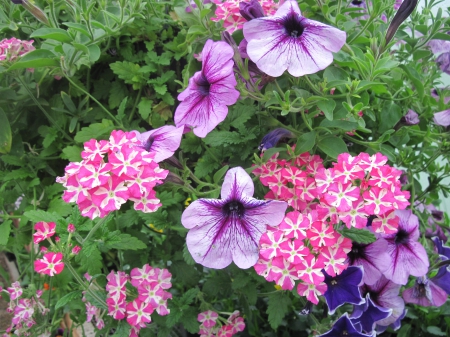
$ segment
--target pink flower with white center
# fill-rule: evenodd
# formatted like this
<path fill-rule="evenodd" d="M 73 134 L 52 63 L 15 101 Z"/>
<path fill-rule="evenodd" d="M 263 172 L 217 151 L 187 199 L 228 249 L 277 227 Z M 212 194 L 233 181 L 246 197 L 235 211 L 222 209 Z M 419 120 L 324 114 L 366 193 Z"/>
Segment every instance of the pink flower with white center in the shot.
<path fill-rule="evenodd" d="M 337 242 L 331 248 L 335 249 L 336 250 L 341 250 L 346 254 L 347 254 L 351 251 L 352 247 L 352 240 L 341 235 L 339 235 L 337 239 Z"/>
<path fill-rule="evenodd" d="M 129 337 L 139 337 L 140 327 L 131 326 L 130 332 L 129 333 Z"/>
<path fill-rule="evenodd" d="M 363 180 L 365 176 L 364 170 L 358 165 L 351 164 L 345 161 L 339 162 L 339 159 L 338 163 L 334 165 L 335 182 L 336 180 L 344 184 L 350 183 L 357 179 Z"/>
<path fill-rule="evenodd" d="M 12 286 L 7 288 L 8 294 L 9 292 L 10 300 L 13 301 L 15 300 L 22 295 L 23 291 L 23 290 L 18 281 L 15 282 L 10 285 Z"/>
<path fill-rule="evenodd" d="M 372 222 L 372 230 L 376 233 L 392 234 L 397 232 L 398 227 L 399 223 L 399 219 L 394 210 L 392 210 L 377 216 Z"/>
<path fill-rule="evenodd" d="M 90 303 L 91 302 L 86 302 L 85 305 L 86 309 L 86 313 L 87 317 L 86 322 L 91 322 L 91 321 L 95 314 L 96 316 L 99 309 L 95 306 Z"/>
<path fill-rule="evenodd" d="M 320 283 L 316 285 L 314 284 L 309 284 L 299 283 L 297 287 L 297 291 L 300 296 L 304 296 L 311 302 L 317 305 L 319 301 L 318 296 L 323 295 L 326 291 L 327 289 L 327 285 L 323 282 Z"/>
<path fill-rule="evenodd" d="M 96 328 L 100 330 L 103 329 L 105 325 L 103 319 L 97 319 L 96 324 Z"/>
<path fill-rule="evenodd" d="M 69 177 L 67 181 L 65 187 L 68 189 L 64 191 L 62 199 L 67 203 L 74 202 L 79 204 L 90 198 L 89 189 L 83 186 L 79 180 L 78 176 L 74 175 Z"/>
<path fill-rule="evenodd" d="M 94 204 L 99 207 L 103 211 L 112 211 L 120 209 L 120 206 L 126 202 L 129 197 L 128 189 L 125 185 L 124 181 L 120 178 L 112 175 L 107 184 L 105 184 L 97 188 L 91 197 Z"/>
<path fill-rule="evenodd" d="M 336 207 L 327 205 L 324 203 L 316 206 L 316 210 L 318 215 L 318 219 L 324 221 L 329 218 L 331 223 L 338 223 L 339 221 L 339 216 L 340 212 L 338 212 Z"/>
<path fill-rule="evenodd" d="M 381 166 L 386 164 L 388 160 L 388 158 L 380 153 L 377 153 L 371 156 L 368 155 L 370 154 L 364 153 L 360 153 L 357 157 L 356 156 L 358 165 L 363 169 L 370 172 L 373 168 Z"/>
<path fill-rule="evenodd" d="M 295 285 L 295 281 L 299 279 L 297 271 L 293 264 L 286 260 L 282 256 L 276 257 L 271 261 L 273 265 L 279 268 L 280 272 L 279 278 L 276 280 L 276 284 L 280 286 L 284 290 L 292 290 Z"/>
<path fill-rule="evenodd" d="M 294 166 L 288 166 L 290 167 L 283 168 L 281 171 L 281 176 L 286 180 L 292 183 L 293 185 L 298 186 L 303 186 L 306 180 L 307 176 L 306 172 Z"/>
<path fill-rule="evenodd" d="M 156 311 L 160 316 L 162 316 L 170 314 L 170 309 L 168 309 L 167 304 L 167 299 L 172 299 L 172 294 L 169 292 L 164 292 L 164 297 L 160 299 L 156 302 L 154 299 L 150 300 L 150 302 Z"/>
<path fill-rule="evenodd" d="M 333 276 L 339 275 L 341 272 L 347 268 L 348 264 L 346 263 L 347 255 L 344 250 L 339 247 L 336 248 L 332 247 L 324 247 L 320 250 L 320 254 L 324 261 L 325 265 L 324 269 L 328 275 Z"/>
<path fill-rule="evenodd" d="M 329 186 L 324 196 L 326 203 L 331 206 L 335 206 L 339 212 L 343 212 L 348 211 L 352 208 L 352 203 L 360 198 L 360 189 L 350 183 L 346 184 L 343 184 L 340 182 L 337 183 L 334 183 Z"/>
<path fill-rule="evenodd" d="M 142 159 L 141 155 L 142 149 L 135 147 L 131 147 L 127 145 L 123 145 L 119 151 L 111 153 L 108 157 L 108 161 L 112 166 L 111 172 L 120 177 L 123 174 L 127 176 L 134 176 L 139 173 L 139 168 L 142 164 Z"/>
<path fill-rule="evenodd" d="M 64 268 L 64 263 L 62 262 L 63 254 L 59 252 L 58 253 L 51 252 L 44 254 L 43 259 L 39 259 L 34 262 L 34 267 L 35 271 L 42 274 L 46 274 L 50 276 L 53 276 L 57 274 L 61 273 Z"/>
<path fill-rule="evenodd" d="M 84 151 L 81 152 L 81 156 L 83 160 L 89 161 L 92 162 L 99 162 L 103 160 L 104 155 L 108 152 L 109 148 L 109 144 L 107 141 L 103 140 L 98 141 L 94 139 L 92 139 L 89 141 L 84 143 Z"/>
<path fill-rule="evenodd" d="M 152 314 L 154 310 L 150 303 L 146 303 L 136 298 L 135 300 L 127 304 L 126 308 L 127 310 L 127 321 L 130 325 L 134 326 L 138 326 L 142 328 L 146 326 L 146 323 L 150 323 L 151 319 L 150 315 Z"/>
<path fill-rule="evenodd" d="M 336 240 L 336 234 L 337 234 L 334 230 L 332 226 L 330 226 L 325 222 L 319 221 L 315 221 L 311 226 L 311 227 L 307 232 L 307 236 L 309 239 L 312 246 L 316 248 L 325 246 L 329 246 L 335 244 Z"/>
<path fill-rule="evenodd" d="M 299 278 L 305 282 L 313 284 L 318 284 L 324 281 L 324 277 L 321 271 L 325 265 L 323 259 L 319 257 L 318 259 L 312 254 L 305 257 L 301 264 L 295 265 L 296 269 L 297 269 Z"/>
<path fill-rule="evenodd" d="M 106 299 L 106 302 L 108 306 L 108 315 L 113 317 L 113 318 L 117 320 L 121 320 L 125 318 L 126 316 L 126 305 L 125 296 L 121 296 L 118 300 L 114 299 L 115 298 L 110 297 Z"/>
<path fill-rule="evenodd" d="M 217 318 L 219 317 L 217 313 L 213 311 L 209 310 L 198 314 L 197 320 L 203 324 L 206 328 L 210 328 L 214 326 L 216 323 Z"/>
<path fill-rule="evenodd" d="M 119 130 L 113 130 L 111 133 L 109 140 L 109 144 L 108 145 L 110 149 L 109 152 L 112 153 L 120 151 L 124 145 L 130 143 L 130 142 L 135 144 L 138 145 L 139 143 L 136 137 L 134 132 L 126 132 Z"/>
<path fill-rule="evenodd" d="M 152 267 L 147 264 L 146 264 L 141 268 L 136 268 L 132 269 L 130 274 L 131 278 L 131 281 L 130 281 L 133 286 L 137 287 L 142 284 L 149 284 L 154 281 L 154 276 L 156 275 L 155 270 L 156 269 Z"/>
<path fill-rule="evenodd" d="M 403 210 L 406 209 L 409 204 L 410 192 L 406 190 L 402 191 L 399 186 L 396 186 L 392 185 L 391 187 L 391 191 L 393 194 L 393 198 L 394 198 L 392 202 L 394 208 L 399 210 Z"/>
<path fill-rule="evenodd" d="M 111 163 L 98 162 L 100 163 L 87 162 L 81 167 L 77 176 L 81 185 L 86 188 L 93 188 L 102 185 L 106 184 L 111 177 L 109 173 L 112 167 Z"/>
<path fill-rule="evenodd" d="M 273 193 L 278 196 L 291 195 L 292 195 L 292 191 L 288 188 L 285 180 L 281 177 L 281 173 L 279 172 L 273 176 L 271 180 L 268 184 L 268 186 Z"/>
<path fill-rule="evenodd" d="M 129 199 L 134 202 L 134 208 L 135 210 L 139 210 L 145 213 L 149 213 L 154 212 L 160 207 L 162 206 L 159 199 L 156 197 L 156 193 L 154 190 L 150 190 L 148 193 L 144 194 L 140 197 L 138 198 L 130 197 Z"/>
<path fill-rule="evenodd" d="M 77 255 L 79 255 L 77 254 L 81 251 L 81 247 L 77 245 L 77 246 L 74 247 L 71 252 L 73 253 L 71 254 Z"/>
<path fill-rule="evenodd" d="M 13 37 L 9 39 L 4 39 L 0 41 L 0 61 L 14 61 L 19 57 L 24 55 L 36 49 L 32 45 L 35 40 L 30 40 L 28 41 L 16 39 L 17 38 Z"/>
<path fill-rule="evenodd" d="M 258 275 L 263 276 L 268 282 L 274 281 L 280 278 L 281 276 L 281 270 L 277 267 L 272 264 L 272 259 L 268 260 L 264 259 L 260 254 L 260 258 L 254 266 L 253 266 Z"/>
<path fill-rule="evenodd" d="M 245 327 L 245 323 L 243 318 L 241 317 L 237 317 L 241 314 L 240 313 L 239 311 L 235 311 L 228 319 L 227 321 L 232 328 L 232 333 L 234 334 L 244 331 Z"/>
<path fill-rule="evenodd" d="M 334 169 L 330 168 L 330 169 L 321 168 L 323 169 L 319 169 L 317 173 L 314 177 L 314 178 L 316 182 L 317 193 L 322 194 L 330 185 L 331 184 L 335 182 L 335 174 Z"/>
<path fill-rule="evenodd" d="M 278 227 L 279 229 L 284 231 L 284 236 L 287 238 L 303 239 L 306 238 L 306 231 L 310 226 L 310 222 L 308 218 L 304 217 L 301 213 L 297 211 L 293 211 L 286 214 L 285 218 L 283 220 Z"/>
<path fill-rule="evenodd" d="M 346 212 L 339 212 L 339 219 L 343 221 L 346 224 L 347 228 L 355 227 L 360 229 L 366 227 L 367 223 L 367 218 L 369 215 L 365 210 L 364 200 L 361 198 L 353 202 L 353 208 Z"/>
<path fill-rule="evenodd" d="M 309 176 L 312 177 L 314 177 L 318 172 L 320 170 L 323 168 L 324 168 L 322 159 L 318 155 L 314 155 L 310 157 L 309 161 L 306 162 L 306 172 L 307 170 Z"/>
<path fill-rule="evenodd" d="M 304 257 L 310 254 L 309 248 L 305 247 L 303 240 L 299 239 L 294 240 L 287 240 L 281 243 L 280 246 L 282 250 L 282 255 L 285 259 L 291 263 L 295 264 L 299 264 Z"/>
<path fill-rule="evenodd" d="M 370 172 L 370 178 L 368 182 L 369 186 L 376 186 L 382 188 L 390 189 L 392 185 L 394 185 L 399 182 L 399 179 L 402 173 L 401 171 L 394 168 L 388 165 L 384 165 L 372 169 Z"/>
<path fill-rule="evenodd" d="M 260 243 L 260 254 L 266 259 L 270 259 L 277 256 L 281 256 L 281 251 L 280 244 L 286 240 L 284 236 L 284 231 L 275 229 L 269 227 L 266 233 L 261 236 Z"/>
<path fill-rule="evenodd" d="M 109 275 L 106 277 L 108 281 L 106 286 L 106 290 L 108 291 L 109 296 L 115 299 L 119 299 L 121 295 L 125 295 L 126 291 L 126 284 L 128 280 L 128 276 L 125 272 L 119 271 L 115 274 L 112 270 Z"/>
<path fill-rule="evenodd" d="M 44 246 L 40 246 L 39 250 L 41 254 L 42 253 L 45 254 L 48 250 L 48 248 Z"/>
<path fill-rule="evenodd" d="M 156 280 L 162 289 L 168 289 L 172 287 L 172 285 L 171 281 L 172 275 L 167 269 L 163 269 L 155 268 L 155 272 Z"/>
<path fill-rule="evenodd" d="M 138 288 L 138 298 L 142 301 L 146 303 L 152 303 L 153 306 L 154 307 L 153 303 L 157 303 L 162 299 L 164 299 L 165 295 L 166 292 L 156 283 L 153 283 L 149 284 L 141 284 Z"/>
<path fill-rule="evenodd" d="M 220 327 L 217 333 L 217 337 L 231 337 L 233 336 L 232 329 L 233 329 L 232 326 L 228 325 L 224 325 Z"/>
<path fill-rule="evenodd" d="M 75 226 L 73 224 L 69 224 L 67 228 L 67 231 L 70 233 L 74 233 L 75 231 Z"/>
<path fill-rule="evenodd" d="M 39 222 L 35 224 L 34 228 L 37 232 L 33 234 L 33 240 L 35 244 L 37 244 L 50 237 L 54 235 L 55 233 L 56 224 L 53 222 Z"/>
<path fill-rule="evenodd" d="M 156 165 L 145 165 L 139 167 L 139 172 L 134 176 L 134 180 L 129 182 L 129 187 L 130 197 L 136 198 L 140 198 L 144 194 L 151 190 L 153 187 L 162 182 L 161 180 L 165 179 L 169 171 L 167 170 L 161 170 L 164 171 L 160 173 L 155 171 L 158 166 L 154 163 Z"/>
<path fill-rule="evenodd" d="M 299 186 L 295 187 L 295 193 L 298 197 L 301 200 L 310 201 L 314 200 L 317 196 L 317 192 L 316 183 L 314 178 L 307 177 L 307 178 L 303 186 Z"/>
<path fill-rule="evenodd" d="M 89 198 L 78 204 L 79 207 L 82 215 L 85 216 L 90 217 L 88 218 L 93 219 L 97 217 L 104 217 L 108 212 L 103 211 L 103 210 L 96 205 L 92 203 L 92 200 L 90 195 Z"/>
<path fill-rule="evenodd" d="M 387 189 L 382 189 L 377 187 L 373 187 L 369 190 L 364 192 L 363 195 L 365 202 L 365 209 L 368 214 L 380 215 L 392 209 L 392 201 L 394 200 L 392 192 Z"/>

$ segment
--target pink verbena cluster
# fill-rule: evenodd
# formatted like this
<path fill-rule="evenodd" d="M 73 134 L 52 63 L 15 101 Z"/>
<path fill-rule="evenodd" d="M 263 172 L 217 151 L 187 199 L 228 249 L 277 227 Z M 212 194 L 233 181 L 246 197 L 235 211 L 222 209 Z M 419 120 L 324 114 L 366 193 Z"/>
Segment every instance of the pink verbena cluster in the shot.
<path fill-rule="evenodd" d="M 83 160 L 79 162 L 72 162 L 65 168 L 65 176 L 57 178 L 57 181 L 67 188 L 63 195 L 63 200 L 67 202 L 77 202 L 82 214 L 92 219 L 105 216 L 112 211 L 120 209 L 121 205 L 130 200 L 134 202 L 134 209 L 148 213 L 156 211 L 161 205 L 153 188 L 163 182 L 169 171 L 160 168 L 154 160 L 155 153 L 146 151 L 138 140 L 134 132 L 126 132 L 113 130 L 108 141 L 92 139 L 84 144 L 84 150 L 81 154 Z"/>
<path fill-rule="evenodd" d="M 210 19 L 213 21 L 218 22 L 222 20 L 224 21 L 223 25 L 226 30 L 231 34 L 237 30 L 242 29 L 244 24 L 247 20 L 240 14 L 239 7 L 240 0 L 213 0 L 212 2 L 216 4 L 215 16 Z M 274 15 L 279 5 L 272 0 L 259 0 L 259 4 L 260 3 L 266 15 Z M 250 2 L 248 0 L 244 2 Z"/>
<path fill-rule="evenodd" d="M 219 317 L 218 313 L 210 310 L 208 310 L 199 314 L 197 320 L 201 323 L 199 333 L 201 337 L 230 337 L 239 332 L 243 331 L 245 328 L 245 324 L 244 319 L 240 315 L 240 311 L 235 311 L 231 314 L 227 320 Z M 217 323 L 218 318 L 221 322 Z"/>
<path fill-rule="evenodd" d="M 0 61 L 14 61 L 19 57 L 24 55 L 31 51 L 35 50 L 35 47 L 31 45 L 35 42 L 33 40 L 27 41 L 20 40 L 13 37 L 9 39 L 3 39 L 0 43 Z"/>
<path fill-rule="evenodd" d="M 265 198 L 287 201 L 294 211 L 288 213 L 278 227 L 270 229 L 260 239 L 260 258 L 254 267 L 258 274 L 263 276 L 269 281 L 273 281 L 283 289 L 292 290 L 298 280 L 297 292 L 313 303 L 318 303 L 318 295 L 322 295 L 327 290 L 322 269 L 332 276 L 338 275 L 348 267 L 345 261 L 352 245 L 351 241 L 340 234 L 333 227 L 343 221 L 347 227 L 366 228 L 369 218 L 373 219 L 372 230 L 379 233 L 396 233 L 399 218 L 394 215 L 394 210 L 407 208 L 409 193 L 401 190 L 400 178 L 401 172 L 387 165 L 387 158 L 380 154 L 370 156 L 364 152 L 354 158 L 348 154 L 339 155 L 332 168 L 325 168 L 319 156 L 304 153 L 291 160 L 279 160 L 276 155 L 254 171 L 264 185 L 271 188 Z"/>
<path fill-rule="evenodd" d="M 10 301 L 6 311 L 14 314 L 11 321 L 11 325 L 6 330 L 6 336 L 10 336 L 12 334 L 19 336 L 31 336 L 30 330 L 36 323 L 34 318 L 37 312 L 43 315 L 48 313 L 49 309 L 44 306 L 44 301 L 39 298 L 43 295 L 43 290 L 37 290 L 32 298 L 19 298 L 23 295 L 23 290 L 19 282 L 14 282 L 5 290 L 0 287 L 0 296 L 2 292 L 4 292 L 9 294 Z"/>

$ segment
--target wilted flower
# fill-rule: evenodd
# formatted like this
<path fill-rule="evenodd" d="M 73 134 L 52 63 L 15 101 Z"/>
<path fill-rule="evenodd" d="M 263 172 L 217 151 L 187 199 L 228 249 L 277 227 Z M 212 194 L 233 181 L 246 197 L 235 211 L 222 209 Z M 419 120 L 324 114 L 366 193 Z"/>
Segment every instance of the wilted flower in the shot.
<path fill-rule="evenodd" d="M 221 41 L 215 42 L 208 40 L 205 45 L 202 52 L 202 71 L 196 72 L 192 78 L 190 78 L 188 87 L 177 96 L 181 103 L 176 109 L 174 119 L 177 126 L 187 125 L 193 127 L 194 134 L 200 137 L 204 137 L 226 118 L 228 111 L 228 105 L 234 104 L 237 100 L 239 96 L 239 92 L 235 88 L 237 83 L 233 71 L 234 64 L 233 60 L 234 50 L 225 42 Z"/>
<path fill-rule="evenodd" d="M 265 135 L 261 141 L 261 142 L 258 148 L 259 150 L 264 151 L 277 145 L 278 142 L 283 138 L 290 138 L 294 137 L 294 134 L 290 131 L 283 128 L 277 128 Z"/>
<path fill-rule="evenodd" d="M 252 61 L 263 71 L 270 76 L 279 77 L 286 69 L 292 75 L 297 77 L 318 72 L 328 66 L 333 60 L 332 52 L 338 52 L 346 41 L 346 33 L 334 27 L 302 17 L 300 10 L 296 1 L 286 1 L 277 11 L 274 16 L 254 19 L 244 24 L 243 32 L 245 38 L 248 42 L 247 53 Z"/>
<path fill-rule="evenodd" d="M 410 109 L 409 109 L 407 114 L 406 115 L 402 117 L 401 122 L 406 125 L 415 125 L 419 123 L 420 122 L 418 114 L 414 111 Z"/>
<path fill-rule="evenodd" d="M 388 28 L 385 39 L 386 40 L 385 45 L 389 44 L 389 43 L 395 34 L 400 25 L 406 20 L 416 7 L 418 0 L 405 0 L 399 7 L 397 12 L 391 22 Z"/>
<path fill-rule="evenodd" d="M 450 109 L 448 109 L 434 114 L 433 120 L 436 125 L 438 125 L 446 127 L 450 126 Z"/>
<path fill-rule="evenodd" d="M 190 204 L 182 215 L 181 221 L 184 227 L 189 229 L 186 240 L 189 251 L 196 262 L 210 268 L 220 269 L 224 268 L 234 261 L 238 267 L 243 269 L 251 267 L 257 262 L 259 250 L 258 245 L 262 234 L 266 232 L 266 226 L 277 226 L 283 219 L 287 203 L 273 200 L 267 201 L 258 200 L 253 198 L 254 188 L 253 181 L 243 168 L 238 167 L 228 170 L 223 183 L 221 193 L 221 199 L 199 199 Z"/>

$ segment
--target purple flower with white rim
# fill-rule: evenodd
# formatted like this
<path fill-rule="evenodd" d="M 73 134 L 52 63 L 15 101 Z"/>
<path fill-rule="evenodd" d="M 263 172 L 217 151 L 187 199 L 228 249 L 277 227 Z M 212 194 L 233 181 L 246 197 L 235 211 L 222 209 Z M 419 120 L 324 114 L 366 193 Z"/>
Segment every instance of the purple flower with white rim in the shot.
<path fill-rule="evenodd" d="M 447 293 L 442 289 L 435 284 L 425 276 L 416 279 L 414 286 L 405 290 L 402 295 L 405 303 L 410 303 L 419 305 L 424 307 L 433 306 L 437 307 L 441 306 L 446 302 L 447 298 Z"/>
<path fill-rule="evenodd" d="M 398 330 L 401 326 L 401 321 L 406 315 L 407 311 L 405 308 L 401 316 L 397 318 L 398 319 L 394 322 L 388 325 L 381 325 L 377 324 L 376 327 L 376 333 L 379 334 L 383 333 L 389 327 L 391 327 L 394 331 Z"/>
<path fill-rule="evenodd" d="M 286 138 L 293 138 L 295 135 L 290 131 L 286 129 L 282 128 L 276 128 L 264 136 L 258 148 L 259 150 L 264 151 L 271 148 L 276 146 L 281 139 Z"/>
<path fill-rule="evenodd" d="M 450 267 L 448 266 L 441 266 L 443 267 L 439 268 L 438 273 L 432 278 L 429 280 L 435 285 L 441 289 L 447 293 L 445 294 L 450 294 Z"/>
<path fill-rule="evenodd" d="M 146 151 L 155 153 L 154 161 L 158 163 L 172 156 L 178 148 L 179 148 L 184 129 L 184 126 L 177 127 L 168 125 L 162 127 L 142 133 L 135 131 L 136 137 L 141 143 L 141 147 L 143 147 Z"/>
<path fill-rule="evenodd" d="M 396 210 L 395 213 L 399 218 L 399 225 L 397 233 L 391 234 L 380 234 L 388 243 L 387 251 L 391 258 L 391 263 L 388 267 L 388 269 L 384 271 L 384 275 L 395 283 L 405 285 L 410 274 L 417 277 L 423 276 L 427 273 L 429 265 L 428 256 L 423 246 L 417 241 L 419 237 L 419 220 L 417 216 L 413 214 L 411 210 Z"/>
<path fill-rule="evenodd" d="M 370 294 L 366 294 L 365 303 L 354 307 L 354 309 L 351 315 L 352 321 L 355 324 L 361 324 L 362 330 L 369 333 L 373 331 L 375 327 L 376 322 L 388 318 L 392 313 L 392 309 L 380 307 L 375 304 L 370 297 Z"/>
<path fill-rule="evenodd" d="M 446 127 L 450 126 L 450 109 L 448 109 L 434 114 L 433 120 L 436 125 L 438 125 Z"/>
<path fill-rule="evenodd" d="M 359 305 L 365 302 L 360 293 L 359 287 L 362 283 L 363 271 L 363 267 L 350 266 L 339 275 L 333 277 L 329 275 L 324 271 L 322 271 L 325 277 L 324 281 L 327 285 L 327 289 L 324 294 L 329 310 L 330 315 L 334 314 L 335 310 L 343 304 L 348 303 Z"/>
<path fill-rule="evenodd" d="M 344 313 L 333 325 L 332 329 L 325 333 L 318 336 L 319 337 L 343 337 L 341 336 L 350 337 L 373 337 L 376 335 L 373 333 L 366 334 L 359 331 L 362 329 L 358 329 L 349 318 L 347 313 Z"/>
<path fill-rule="evenodd" d="M 199 199 L 190 204 L 183 213 L 181 220 L 183 226 L 189 229 L 186 240 L 188 249 L 195 261 L 208 268 L 221 269 L 226 267 L 233 261 L 241 269 L 249 268 L 257 262 L 259 255 L 259 242 L 261 235 L 267 231 L 267 225 L 276 226 L 283 220 L 287 206 L 286 202 L 271 200 L 258 200 L 253 198 L 254 188 L 253 181 L 243 168 L 237 167 L 229 170 L 226 175 L 221 190 L 221 199 Z"/>
<path fill-rule="evenodd" d="M 202 70 L 196 73 L 189 80 L 188 87 L 177 96 L 181 102 L 175 112 L 174 121 L 177 126 L 186 125 L 193 127 L 194 134 L 203 138 L 221 122 L 225 119 L 228 113 L 228 106 L 234 104 L 237 100 L 240 94 L 235 88 L 237 83 L 234 75 L 233 68 L 234 64 L 233 57 L 234 53 L 233 48 L 225 42 L 208 40 L 205 45 L 202 52 Z"/>
<path fill-rule="evenodd" d="M 244 37 L 248 42 L 247 53 L 252 61 L 264 72 L 273 77 L 281 76 L 286 69 L 292 76 L 297 77 L 318 72 L 330 65 L 333 60 L 332 52 L 339 52 L 346 40 L 346 33 L 334 27 L 302 17 L 297 1 L 287 1 L 279 7 L 274 16 L 254 19 L 244 24 L 243 31 Z"/>

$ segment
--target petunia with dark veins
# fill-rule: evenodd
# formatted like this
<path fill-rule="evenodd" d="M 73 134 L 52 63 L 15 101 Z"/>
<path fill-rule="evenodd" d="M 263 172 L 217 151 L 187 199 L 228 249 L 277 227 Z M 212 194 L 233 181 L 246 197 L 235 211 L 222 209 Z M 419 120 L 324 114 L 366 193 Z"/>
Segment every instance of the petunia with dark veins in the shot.
<path fill-rule="evenodd" d="M 433 306 L 437 307 L 441 306 L 446 302 L 447 298 L 447 293 L 441 288 L 435 284 L 425 276 L 423 276 L 416 279 L 414 286 L 405 290 L 402 295 L 405 303 L 410 303 L 419 305 L 424 307 Z"/>

